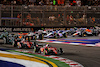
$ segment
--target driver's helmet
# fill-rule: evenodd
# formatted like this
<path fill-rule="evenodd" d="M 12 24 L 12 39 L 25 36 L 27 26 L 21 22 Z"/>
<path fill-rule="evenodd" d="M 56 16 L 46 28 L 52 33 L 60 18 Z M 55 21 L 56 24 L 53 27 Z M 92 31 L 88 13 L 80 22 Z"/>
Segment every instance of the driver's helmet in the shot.
<path fill-rule="evenodd" d="M 26 40 L 28 40 L 28 37 L 26 37 Z"/>
<path fill-rule="evenodd" d="M 21 32 L 20 32 L 21 34 L 23 33 Z"/>
<path fill-rule="evenodd" d="M 48 44 L 50 43 L 45 43 Z"/>
<path fill-rule="evenodd" d="M 38 45 L 35 46 L 38 47 Z"/>
<path fill-rule="evenodd" d="M 6 30 L 3 31 L 6 32 Z"/>

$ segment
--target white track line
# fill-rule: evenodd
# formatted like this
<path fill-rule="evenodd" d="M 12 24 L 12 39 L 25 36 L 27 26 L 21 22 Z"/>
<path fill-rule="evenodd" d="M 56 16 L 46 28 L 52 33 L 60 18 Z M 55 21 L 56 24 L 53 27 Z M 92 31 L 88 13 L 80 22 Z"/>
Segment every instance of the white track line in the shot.
<path fill-rule="evenodd" d="M 0 60 L 11 62 L 20 64 L 26 67 L 49 67 L 49 66 L 44 64 L 32 61 L 19 59 L 11 58 L 4 57 L 0 57 Z"/>
<path fill-rule="evenodd" d="M 26 60 L 13 58 L 1 57 L 0 55 L 0 60 L 11 62 L 20 64 L 26 67 L 50 67 L 48 65 L 37 62 L 33 61 Z M 0 53 L 8 54 L 17 55 L 23 55 L 31 57 L 35 57 L 34 56 L 23 54 L 19 53 L 21 54 L 15 53 L 11 52 L 13 53 L 2 51 L 0 51 Z"/>

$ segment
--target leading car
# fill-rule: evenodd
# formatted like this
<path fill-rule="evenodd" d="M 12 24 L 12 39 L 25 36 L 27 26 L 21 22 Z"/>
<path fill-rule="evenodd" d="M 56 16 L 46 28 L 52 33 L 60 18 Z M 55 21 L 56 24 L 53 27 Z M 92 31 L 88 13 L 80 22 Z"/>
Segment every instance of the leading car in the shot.
<path fill-rule="evenodd" d="M 62 48 L 58 48 L 60 49 L 50 46 L 47 42 L 47 44 L 43 43 L 36 43 L 36 45 L 34 47 L 34 52 L 41 53 L 42 54 L 49 55 L 53 54 L 54 55 L 63 54 L 63 52 Z"/>

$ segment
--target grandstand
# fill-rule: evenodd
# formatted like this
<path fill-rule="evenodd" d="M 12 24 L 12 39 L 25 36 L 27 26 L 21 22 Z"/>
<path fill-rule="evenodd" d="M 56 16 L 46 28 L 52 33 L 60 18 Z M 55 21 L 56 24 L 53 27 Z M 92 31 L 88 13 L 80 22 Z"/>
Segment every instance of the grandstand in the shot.
<path fill-rule="evenodd" d="M 0 5 L 0 26 L 9 27 L 73 27 L 75 26 L 80 27 L 93 26 L 97 25 L 95 26 L 100 26 L 100 17 L 99 19 L 100 11 L 100 5 L 99 7 L 100 3 L 99 0 L 95 1 L 90 0 L 92 1 L 91 2 L 87 0 L 88 3 L 84 3 L 84 0 L 11 0 L 13 1 L 7 0 L 2 0 Z"/>

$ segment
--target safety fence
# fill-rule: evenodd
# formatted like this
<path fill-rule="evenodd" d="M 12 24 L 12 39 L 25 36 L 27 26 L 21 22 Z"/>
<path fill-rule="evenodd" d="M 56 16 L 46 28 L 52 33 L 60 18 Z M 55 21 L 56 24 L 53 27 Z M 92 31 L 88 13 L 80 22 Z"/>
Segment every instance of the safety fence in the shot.
<path fill-rule="evenodd" d="M 69 7 L 67 6 L 44 6 L 46 5 L 42 6 L 36 6 L 30 5 L 26 6 L 24 5 L 20 6 L 10 5 L 0 5 L 0 26 L 11 26 L 22 27 L 20 26 L 27 27 L 64 27 L 81 26 L 79 27 L 84 26 L 93 26 L 97 25 L 100 26 L 100 8 L 98 5 L 97 7 L 91 6 L 80 6 L 82 7 L 74 6 Z"/>

